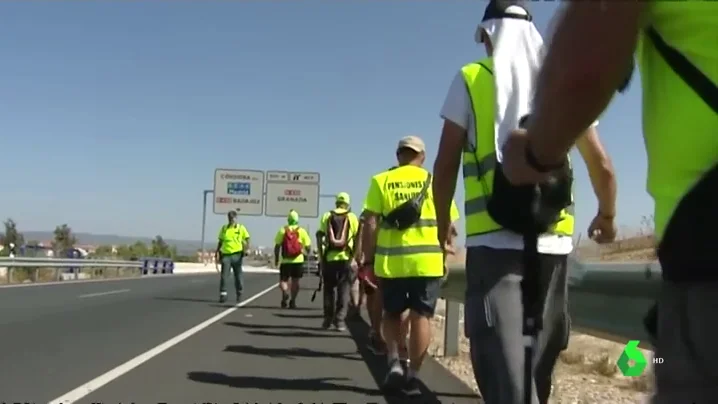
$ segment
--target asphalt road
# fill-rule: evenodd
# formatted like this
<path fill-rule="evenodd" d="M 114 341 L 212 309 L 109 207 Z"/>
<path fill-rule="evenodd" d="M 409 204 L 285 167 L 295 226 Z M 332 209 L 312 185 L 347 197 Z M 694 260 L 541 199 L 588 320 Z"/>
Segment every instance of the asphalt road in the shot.
<path fill-rule="evenodd" d="M 46 403 L 225 310 L 232 305 L 217 305 L 218 279 L 216 274 L 203 274 L 95 282 L 42 285 L 23 287 L 0 288 L 0 402 Z M 276 282 L 276 275 L 246 273 L 245 278 L 245 296 L 251 296 L 269 287 Z"/>
<path fill-rule="evenodd" d="M 298 310 L 279 310 L 274 274 L 245 274 L 245 303 L 240 307 L 216 304 L 217 276 L 175 276 L 152 279 L 53 285 L 0 289 L 0 356 L 4 365 L 0 371 L 0 402 L 53 403 L 295 403 L 438 403 L 473 404 L 478 401 L 472 391 L 432 359 L 428 359 L 420 375 L 426 382 L 425 394 L 419 401 L 383 397 L 377 387 L 385 375 L 386 359 L 371 354 L 365 349 L 368 327 L 364 321 L 353 321 L 348 332 L 323 331 L 318 328 L 321 321 L 321 297 L 310 303 L 311 289 L 303 290 Z M 315 277 L 307 277 L 305 283 L 314 287 Z"/>
<path fill-rule="evenodd" d="M 250 403 L 296 404 L 301 403 L 438 403 L 475 404 L 479 401 L 472 391 L 436 362 L 428 360 L 421 374 L 426 383 L 426 395 L 420 400 L 395 399 L 382 396 L 378 387 L 386 372 L 386 358 L 371 355 L 365 348 L 368 328 L 364 321 L 350 323 L 350 330 L 346 332 L 324 331 L 319 328 L 322 319 L 319 297 L 314 303 L 310 302 L 311 290 L 303 290 L 298 310 L 279 309 L 277 295 L 274 291 L 261 297 L 164 352 L 101 387 L 78 401 L 83 404 L 100 403 L 211 403 L 215 404 Z"/>

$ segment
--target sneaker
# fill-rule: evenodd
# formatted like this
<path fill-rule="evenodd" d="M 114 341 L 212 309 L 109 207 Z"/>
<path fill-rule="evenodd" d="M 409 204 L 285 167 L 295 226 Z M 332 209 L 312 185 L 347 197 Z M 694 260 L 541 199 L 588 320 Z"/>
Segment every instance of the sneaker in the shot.
<path fill-rule="evenodd" d="M 295 309 L 297 308 L 296 301 L 294 300 L 290 300 L 289 304 L 289 308 L 291 309 Z"/>
<path fill-rule="evenodd" d="M 421 387 L 421 383 L 418 378 L 414 377 L 408 378 L 410 379 L 405 379 L 404 384 L 401 388 L 401 391 L 404 395 L 412 397 L 420 396 L 422 393 Z"/>
<path fill-rule="evenodd" d="M 219 301 L 219 303 L 225 303 L 228 299 L 228 297 L 226 293 L 222 293 L 224 294 L 220 294 Z"/>
<path fill-rule="evenodd" d="M 335 323 L 335 327 L 336 331 L 344 331 L 347 329 L 346 324 L 342 321 L 340 321 Z"/>
<path fill-rule="evenodd" d="M 328 330 L 332 324 L 332 323 L 331 319 L 324 319 L 324 320 L 322 324 L 321 328 L 325 330 Z"/>
<path fill-rule="evenodd" d="M 242 295 L 241 293 L 237 293 L 236 298 L 236 303 L 240 303 L 242 300 Z"/>
<path fill-rule="evenodd" d="M 368 342 L 367 347 L 374 355 L 382 356 L 386 354 L 386 346 L 384 342 L 375 334 L 371 334 Z"/>
<path fill-rule="evenodd" d="M 386 376 L 382 385 L 382 389 L 386 392 L 391 393 L 396 393 L 402 391 L 406 383 L 405 373 L 401 365 L 399 360 L 394 360 L 390 365 Z"/>
<path fill-rule="evenodd" d="M 288 297 L 286 294 L 282 296 L 281 302 L 280 304 L 281 308 L 287 308 L 288 302 Z"/>

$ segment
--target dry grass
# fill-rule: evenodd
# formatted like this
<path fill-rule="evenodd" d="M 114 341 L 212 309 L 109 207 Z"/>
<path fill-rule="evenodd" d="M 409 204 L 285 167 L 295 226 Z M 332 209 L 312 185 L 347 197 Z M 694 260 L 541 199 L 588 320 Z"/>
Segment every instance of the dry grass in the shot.
<path fill-rule="evenodd" d="M 612 243 L 604 245 L 599 245 L 592 243 L 588 245 L 583 245 L 577 249 L 578 257 L 583 260 L 594 261 L 652 261 L 656 260 L 655 243 L 654 235 L 644 235 L 641 236 L 621 238 Z"/>
<path fill-rule="evenodd" d="M 634 404 L 643 403 L 652 391 L 653 383 L 652 371 L 647 371 L 640 377 L 624 377 L 618 369 L 615 362 L 623 349 L 623 344 L 617 343 L 572 331 L 568 349 L 562 352 L 554 372 L 554 387 L 549 404 Z M 473 376 L 469 356 L 468 340 L 460 333 L 459 355 L 455 357 L 443 357 L 443 317 L 437 316 L 432 321 L 434 336 L 429 352 L 445 367 L 475 391 L 479 391 Z M 439 306 L 439 312 L 442 313 L 443 303 Z M 647 357 L 651 352 L 643 350 Z"/>

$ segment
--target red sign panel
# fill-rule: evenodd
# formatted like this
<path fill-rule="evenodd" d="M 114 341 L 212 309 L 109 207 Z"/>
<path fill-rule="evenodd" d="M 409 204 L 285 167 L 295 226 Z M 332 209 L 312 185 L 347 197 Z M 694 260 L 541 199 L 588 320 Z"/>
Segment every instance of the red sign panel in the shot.
<path fill-rule="evenodd" d="M 293 189 L 287 189 L 284 191 L 284 195 L 287 196 L 300 196 L 301 194 L 301 190 Z"/>
<path fill-rule="evenodd" d="M 230 203 L 232 202 L 232 198 L 226 197 L 216 197 L 216 203 Z"/>

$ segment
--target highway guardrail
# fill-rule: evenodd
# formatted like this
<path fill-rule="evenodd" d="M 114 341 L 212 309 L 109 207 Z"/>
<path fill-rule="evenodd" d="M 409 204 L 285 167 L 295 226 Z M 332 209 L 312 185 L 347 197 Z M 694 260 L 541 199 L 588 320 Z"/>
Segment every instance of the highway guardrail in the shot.
<path fill-rule="evenodd" d="M 581 262 L 570 256 L 569 261 L 569 309 L 570 310 L 572 329 L 602 338 L 623 342 L 634 339 L 644 341 L 649 339 L 643 324 L 643 318 L 657 297 L 661 276 L 660 267 L 657 262 L 615 263 Z M 444 325 L 444 356 L 458 356 L 459 348 L 459 332 L 464 330 L 459 326 L 460 305 L 464 303 L 464 296 L 466 284 L 465 269 L 463 265 L 449 267 L 449 275 L 442 292 L 442 297 L 446 299 L 446 309 Z"/>
<path fill-rule="evenodd" d="M 152 274 L 174 274 L 174 262 L 168 259 L 160 258 L 145 258 L 135 261 L 92 259 L 81 259 L 38 257 L 1 257 L 0 262 L 0 282 L 5 284 L 70 280 L 101 278 L 134 277 Z"/>

